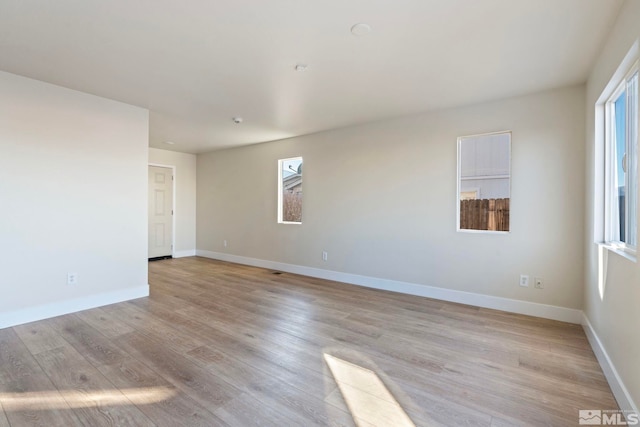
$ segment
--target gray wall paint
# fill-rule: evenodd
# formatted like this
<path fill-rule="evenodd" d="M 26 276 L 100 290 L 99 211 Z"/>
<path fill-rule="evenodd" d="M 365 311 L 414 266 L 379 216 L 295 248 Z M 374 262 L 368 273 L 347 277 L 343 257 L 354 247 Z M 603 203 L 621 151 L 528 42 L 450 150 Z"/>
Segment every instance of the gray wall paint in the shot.
<path fill-rule="evenodd" d="M 197 249 L 206 250 L 286 263 L 580 309 L 582 302 L 583 271 L 584 87 L 580 86 L 473 106 L 396 119 L 268 143 L 197 155 Z M 456 233 L 456 137 L 512 129 L 512 233 L 500 235 Z M 303 155 L 305 164 L 303 225 L 276 224 L 277 159 Z M 545 291 L 517 286 L 520 272 L 545 278 Z M 329 252 L 329 261 L 322 262 L 321 251 Z"/>
<path fill-rule="evenodd" d="M 0 319 L 3 313 L 32 309 L 36 310 L 31 316 L 38 316 L 37 307 L 50 304 L 78 309 L 71 301 L 90 298 L 95 306 L 101 303 L 100 295 L 147 286 L 147 189 L 148 111 L 143 109 L 11 74 L 0 72 L 0 196 L 2 206 L 0 213 L 0 266 L 1 276 Z M 78 273 L 78 285 L 67 285 L 67 272 Z"/>

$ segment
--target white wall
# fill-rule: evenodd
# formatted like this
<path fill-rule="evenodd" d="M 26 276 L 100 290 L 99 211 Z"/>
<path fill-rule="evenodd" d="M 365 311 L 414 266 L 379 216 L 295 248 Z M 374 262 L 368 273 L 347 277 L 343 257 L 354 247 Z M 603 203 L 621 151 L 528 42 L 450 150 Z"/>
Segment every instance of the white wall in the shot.
<path fill-rule="evenodd" d="M 600 166 L 601 157 L 596 155 L 596 148 L 602 144 L 601 116 L 596 122 L 595 105 L 616 70 L 632 47 L 640 39 L 640 1 L 628 0 L 623 7 L 605 46 L 588 78 L 586 108 L 586 179 L 587 185 L 585 209 L 586 214 L 585 243 L 586 265 L 584 311 L 588 320 L 586 328 L 596 346 L 596 352 L 605 368 L 619 403 L 626 409 L 636 410 L 640 397 L 640 341 L 637 336 L 640 329 L 640 265 L 618 255 L 598 248 L 595 242 L 602 239 L 602 203 L 602 185 L 597 177 L 602 172 L 596 161 Z M 600 343 L 593 336 L 599 337 Z"/>
<path fill-rule="evenodd" d="M 193 154 L 182 153 L 165 150 L 149 148 L 149 163 L 154 164 L 175 167 L 175 208 L 174 212 L 175 220 L 175 228 L 174 257 L 192 256 L 195 255 L 196 243 L 196 156 Z"/>
<path fill-rule="evenodd" d="M 147 193 L 148 111 L 120 103 L 6 73 L 0 72 L 0 294 L 0 328 L 37 319 L 148 294 L 146 253 L 147 249 Z M 67 286 L 67 272 L 78 273 L 79 283 L 75 286 Z"/>
<path fill-rule="evenodd" d="M 370 277 L 395 281 L 577 309 L 581 308 L 583 281 L 584 86 L 580 86 L 495 102 L 385 121 L 274 142 L 198 155 L 197 249 L 200 254 L 221 258 L 221 254 L 252 258 Z M 501 235 L 456 233 L 456 141 L 459 136 L 512 129 L 512 186 L 511 233 Z M 276 224 L 277 159 L 301 156 L 305 157 L 303 225 Z M 517 286 L 520 272 L 544 278 L 545 290 Z M 328 262 L 321 261 L 322 250 L 328 251 Z"/>

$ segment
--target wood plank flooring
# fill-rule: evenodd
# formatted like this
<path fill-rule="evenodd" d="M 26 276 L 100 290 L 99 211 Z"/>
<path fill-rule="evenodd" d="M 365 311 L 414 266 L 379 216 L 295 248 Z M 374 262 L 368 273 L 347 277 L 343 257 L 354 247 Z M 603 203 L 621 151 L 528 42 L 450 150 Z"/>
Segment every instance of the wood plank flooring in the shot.
<path fill-rule="evenodd" d="M 381 291 L 317 279 L 193 257 L 149 263 L 151 297 L 0 330 L 0 427 L 35 426 L 380 426 L 502 426 L 525 425 L 564 426 L 578 425 L 578 409 L 618 409 L 616 402 L 580 326 Z"/>

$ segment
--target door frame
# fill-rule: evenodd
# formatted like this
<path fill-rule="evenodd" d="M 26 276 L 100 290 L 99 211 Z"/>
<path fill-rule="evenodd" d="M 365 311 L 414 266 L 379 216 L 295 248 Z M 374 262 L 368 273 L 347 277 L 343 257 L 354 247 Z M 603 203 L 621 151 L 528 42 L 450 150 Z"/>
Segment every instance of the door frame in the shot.
<path fill-rule="evenodd" d="M 176 166 L 149 162 L 147 166 L 147 177 L 149 166 L 166 168 L 171 169 L 172 173 L 172 232 L 171 255 L 174 259 L 176 250 L 176 179 L 177 181 L 176 172 Z M 149 228 L 149 212 L 147 212 L 147 231 Z M 147 197 L 149 193 L 149 182 L 147 182 Z M 147 246 L 149 237 L 147 234 Z M 147 207 L 149 204 L 149 200 L 147 200 Z"/>

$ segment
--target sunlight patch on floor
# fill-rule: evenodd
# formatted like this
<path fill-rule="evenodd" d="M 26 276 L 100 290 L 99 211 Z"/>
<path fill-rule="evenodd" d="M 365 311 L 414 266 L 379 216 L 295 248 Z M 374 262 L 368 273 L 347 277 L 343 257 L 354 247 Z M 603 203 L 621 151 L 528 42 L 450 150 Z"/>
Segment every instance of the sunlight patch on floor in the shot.
<path fill-rule="evenodd" d="M 375 372 L 325 353 L 324 357 L 356 424 L 361 427 L 372 425 L 376 426 L 415 427 L 415 425 Z"/>
<path fill-rule="evenodd" d="M 104 406 L 127 405 L 141 405 L 155 403 L 168 399 L 176 394 L 175 390 L 167 387 L 150 387 L 144 388 L 88 391 L 80 390 L 56 390 L 50 391 L 15 393 L 0 393 L 0 401 L 5 411 L 38 410 L 42 410 L 93 407 L 97 405 Z"/>

